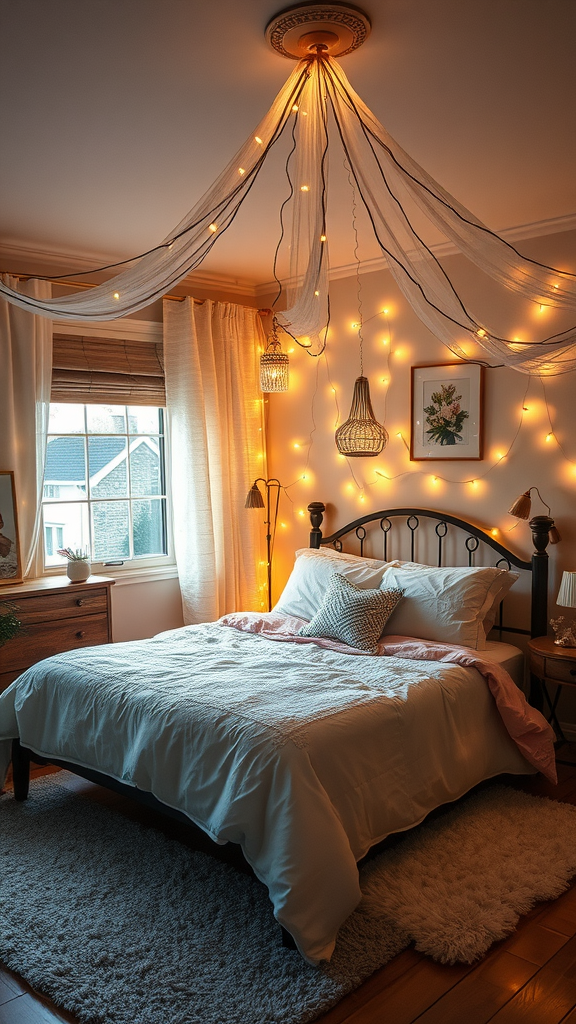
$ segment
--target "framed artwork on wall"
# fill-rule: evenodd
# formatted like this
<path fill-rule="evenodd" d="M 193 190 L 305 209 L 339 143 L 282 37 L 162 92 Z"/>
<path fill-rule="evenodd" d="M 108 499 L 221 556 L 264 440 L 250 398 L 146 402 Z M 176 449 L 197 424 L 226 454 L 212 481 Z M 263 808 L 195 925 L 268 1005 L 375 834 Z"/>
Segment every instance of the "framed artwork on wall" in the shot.
<path fill-rule="evenodd" d="M 476 364 L 456 363 L 412 367 L 411 386 L 411 423 L 410 456 L 411 461 L 428 460 L 482 460 L 483 408 L 483 367 Z"/>
<path fill-rule="evenodd" d="M 22 568 L 20 555 L 14 480 L 13 471 L 0 471 L 0 585 L 22 581 Z"/>

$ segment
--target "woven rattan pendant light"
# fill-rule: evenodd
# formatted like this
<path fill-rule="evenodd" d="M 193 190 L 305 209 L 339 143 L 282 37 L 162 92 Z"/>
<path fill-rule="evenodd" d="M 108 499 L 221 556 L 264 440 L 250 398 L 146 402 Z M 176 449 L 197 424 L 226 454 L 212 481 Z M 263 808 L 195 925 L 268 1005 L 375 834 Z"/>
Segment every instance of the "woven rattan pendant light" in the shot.
<path fill-rule="evenodd" d="M 362 375 L 357 378 L 355 382 L 349 418 L 336 430 L 335 439 L 339 453 L 346 456 L 355 457 L 377 456 L 385 447 L 388 441 L 388 434 L 384 427 L 378 423 L 374 415 L 371 402 L 368 379 Z"/>
<path fill-rule="evenodd" d="M 356 278 L 359 319 L 357 324 L 360 362 L 360 375 L 355 382 L 349 417 L 335 432 L 335 441 L 339 454 L 350 457 L 369 457 L 379 455 L 388 442 L 388 432 L 375 418 L 371 402 L 368 378 L 363 374 L 363 338 L 362 291 L 360 273 L 360 262 L 358 254 L 359 242 L 358 238 L 356 193 L 350 171 L 349 166 L 345 164 L 348 169 L 348 178 L 352 191 L 352 224 L 355 238 Z"/>

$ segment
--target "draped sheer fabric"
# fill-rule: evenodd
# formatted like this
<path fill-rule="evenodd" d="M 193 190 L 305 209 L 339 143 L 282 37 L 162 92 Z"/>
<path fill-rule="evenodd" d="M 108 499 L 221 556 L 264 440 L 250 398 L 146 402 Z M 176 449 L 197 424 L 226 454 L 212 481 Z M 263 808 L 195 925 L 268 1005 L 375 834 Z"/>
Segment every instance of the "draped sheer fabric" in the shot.
<path fill-rule="evenodd" d="M 250 191 L 271 147 L 281 134 L 292 114 L 292 105 L 297 104 L 307 76 L 307 68 L 299 64 L 279 93 L 267 114 L 210 188 L 192 209 L 153 251 L 138 258 L 134 264 L 107 282 L 91 289 L 69 294 L 49 302 L 19 294 L 4 283 L 0 284 L 0 294 L 15 304 L 55 320 L 80 319 L 84 321 L 112 320 L 137 311 L 163 296 L 176 284 L 199 265 L 234 217 L 243 200 Z"/>
<path fill-rule="evenodd" d="M 50 399 L 52 350 L 51 325 L 46 319 L 36 317 L 15 306 L 0 300 L 0 358 L 2 389 L 0 404 L 0 468 L 13 470 L 17 504 L 21 562 L 24 576 L 36 577 L 41 574 L 43 567 L 40 551 L 41 506 Z M 29 282 L 21 283 L 3 274 L 1 283 L 14 290 L 21 288 L 28 296 L 43 300 L 50 298 L 51 286 L 46 282 Z"/>
<path fill-rule="evenodd" d="M 199 304 L 188 298 L 181 302 L 164 300 L 164 351 L 166 390 L 171 443 L 172 493 L 175 548 L 185 624 L 215 620 L 226 612 L 245 608 L 260 609 L 266 593 L 266 573 L 263 520 L 258 513 L 244 508 L 246 494 L 253 479 L 267 474 L 263 447 L 263 405 L 259 385 L 259 354 L 265 338 L 258 311 L 231 304 L 208 301 Z"/>
<path fill-rule="evenodd" d="M 160 245 L 114 279 L 91 290 L 49 302 L 21 295 L 3 283 L 0 290 L 9 301 L 52 318 L 110 319 L 136 311 L 156 299 L 198 266 L 232 220 L 253 185 L 270 149 L 290 124 L 295 146 L 290 176 L 293 190 L 290 283 L 287 310 L 277 314 L 278 322 L 315 355 L 322 348 L 322 333 L 328 321 L 328 250 L 325 238 L 329 127 L 341 144 L 353 178 L 393 277 L 423 323 L 458 356 L 465 358 L 463 343 L 472 339 L 486 355 L 486 361 L 496 361 L 528 373 L 556 374 L 576 369 L 576 326 L 569 326 L 546 338 L 521 340 L 505 338 L 487 313 L 468 309 L 420 230 L 414 227 L 414 213 L 424 213 L 435 232 L 439 231 L 481 270 L 506 287 L 536 303 L 569 312 L 576 312 L 576 275 L 545 266 L 521 256 L 515 248 L 492 232 L 445 190 L 396 143 L 354 91 L 338 63 L 327 56 L 300 61 L 258 127 L 201 200 Z"/>

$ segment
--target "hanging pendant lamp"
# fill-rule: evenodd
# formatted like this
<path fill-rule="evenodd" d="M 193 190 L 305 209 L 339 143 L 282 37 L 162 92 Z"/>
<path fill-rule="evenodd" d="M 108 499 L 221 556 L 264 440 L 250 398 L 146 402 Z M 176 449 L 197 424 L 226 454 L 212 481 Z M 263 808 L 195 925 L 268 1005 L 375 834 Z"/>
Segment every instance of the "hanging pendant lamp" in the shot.
<path fill-rule="evenodd" d="M 388 441 L 388 434 L 384 427 L 378 423 L 374 415 L 371 402 L 368 379 L 363 375 L 356 378 L 349 418 L 336 430 L 335 437 L 337 448 L 340 454 L 350 457 L 378 456 L 385 447 Z"/>
<path fill-rule="evenodd" d="M 289 356 L 282 351 L 280 343 L 274 334 L 268 341 L 266 349 L 260 356 L 260 390 L 265 393 L 276 392 L 284 392 L 288 390 L 289 382 Z"/>

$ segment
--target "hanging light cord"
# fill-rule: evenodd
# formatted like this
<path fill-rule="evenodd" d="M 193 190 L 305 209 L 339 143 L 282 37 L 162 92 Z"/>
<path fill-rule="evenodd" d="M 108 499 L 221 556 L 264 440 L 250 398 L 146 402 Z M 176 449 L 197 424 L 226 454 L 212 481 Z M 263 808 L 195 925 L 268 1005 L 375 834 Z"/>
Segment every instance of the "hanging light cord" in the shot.
<path fill-rule="evenodd" d="M 359 346 L 360 368 L 360 375 L 363 376 L 363 324 L 362 301 L 362 290 L 360 274 L 359 241 L 357 223 L 357 211 L 356 194 L 349 164 L 346 158 L 344 164 L 352 194 L 352 225 L 354 236 L 354 245 L 353 254 L 356 265 L 356 284 L 358 316 L 358 332 Z"/>
<path fill-rule="evenodd" d="M 326 234 L 327 179 L 326 168 L 329 140 L 325 104 L 319 104 L 322 114 L 322 124 L 324 131 L 324 145 L 320 163 L 321 183 L 322 235 Z M 331 315 L 330 298 L 328 293 L 327 298 L 327 321 L 324 330 L 324 337 L 317 352 L 312 352 L 309 345 L 305 345 L 289 329 L 289 325 L 279 325 L 292 339 L 300 347 L 306 350 L 308 355 L 313 358 L 317 358 L 322 355 L 326 347 Z M 285 201 L 281 209 L 281 214 L 284 206 L 294 196 L 294 188 L 290 173 L 289 162 L 296 146 L 295 131 L 299 112 L 298 110 L 292 131 L 294 146 L 288 157 L 285 170 L 290 186 L 290 194 Z M 281 290 L 282 286 L 276 275 L 276 265 L 278 254 L 284 231 L 282 223 L 282 234 L 275 253 L 274 264 L 274 276 Z M 316 271 L 317 279 L 320 274 L 323 254 L 321 250 L 319 264 Z M 311 57 L 306 64 L 308 69 L 315 58 Z M 278 301 L 279 295 L 274 300 Z"/>

